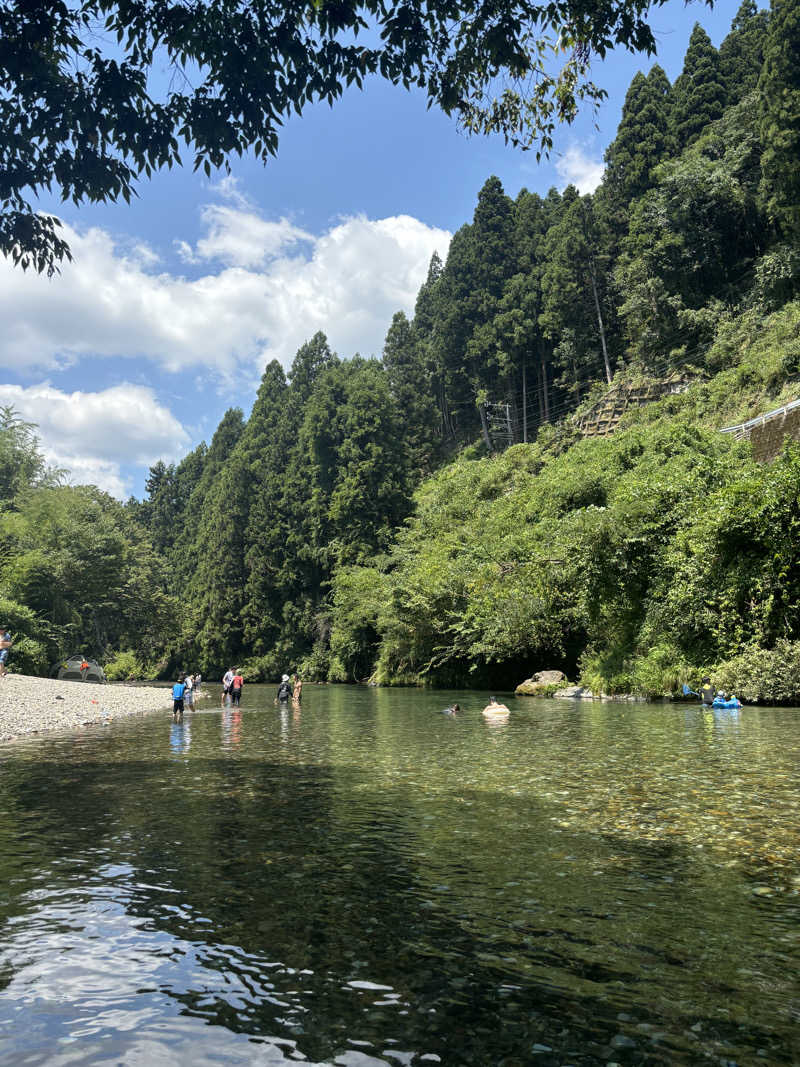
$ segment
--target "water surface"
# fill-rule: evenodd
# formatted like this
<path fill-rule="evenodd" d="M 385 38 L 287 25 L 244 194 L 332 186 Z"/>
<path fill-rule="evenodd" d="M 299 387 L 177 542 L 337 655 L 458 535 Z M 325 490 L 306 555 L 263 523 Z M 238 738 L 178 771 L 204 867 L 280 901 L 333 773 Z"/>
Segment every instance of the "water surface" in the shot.
<path fill-rule="evenodd" d="M 306 686 L 302 711 L 273 706 L 274 689 L 248 686 L 239 712 L 207 700 L 180 725 L 163 713 L 0 747 L 0 1061 L 4 1064 L 274 1064 L 304 1062 L 361 1067 L 388 1065 L 791 1063 L 800 1061 L 798 1004 L 800 951 L 800 712 L 786 708 L 714 713 L 687 706 L 517 700 L 507 724 L 487 724 L 480 715 L 483 695 Z M 455 719 L 440 713 L 455 698 L 467 709 Z"/>

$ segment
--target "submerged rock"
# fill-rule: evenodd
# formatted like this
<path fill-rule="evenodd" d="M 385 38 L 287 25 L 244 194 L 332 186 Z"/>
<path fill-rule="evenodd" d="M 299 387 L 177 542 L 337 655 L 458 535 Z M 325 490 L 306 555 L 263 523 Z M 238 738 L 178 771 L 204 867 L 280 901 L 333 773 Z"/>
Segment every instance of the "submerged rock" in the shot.
<path fill-rule="evenodd" d="M 557 690 L 553 695 L 557 698 L 588 699 L 594 699 L 594 694 L 590 689 L 577 685 L 570 686 Z"/>

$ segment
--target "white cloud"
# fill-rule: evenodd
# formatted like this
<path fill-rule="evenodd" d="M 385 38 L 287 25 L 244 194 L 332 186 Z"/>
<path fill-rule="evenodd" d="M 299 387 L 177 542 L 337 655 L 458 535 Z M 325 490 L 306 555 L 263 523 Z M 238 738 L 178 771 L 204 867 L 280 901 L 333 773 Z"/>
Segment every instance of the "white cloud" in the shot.
<path fill-rule="evenodd" d="M 0 385 L 0 405 L 11 405 L 27 420 L 36 424 L 42 451 L 49 464 L 68 469 L 70 481 L 76 484 L 94 484 L 120 498 L 126 497 L 131 485 L 121 472 L 122 464 L 149 466 L 160 458 L 171 460 L 184 452 L 189 442 L 189 434 L 167 408 L 161 405 L 151 388 L 129 384 L 122 384 L 102 391 L 64 393 L 46 382 L 30 387 Z"/>
<path fill-rule="evenodd" d="M 411 311 L 433 250 L 445 257 L 451 234 L 404 215 L 374 221 L 362 216 L 343 219 L 316 238 L 284 219 L 273 223 L 262 218 L 233 185 L 220 189 L 228 204 L 207 206 L 201 216 L 207 232 L 193 245 L 176 241 L 183 259 L 194 263 L 220 261 L 223 269 L 193 279 L 155 268 L 159 258 L 143 243 L 124 244 L 97 227 L 81 233 L 64 226 L 75 258 L 53 280 L 14 269 L 0 260 L 0 364 L 20 372 L 56 369 L 86 356 L 144 358 L 171 372 L 211 373 L 222 386 L 243 378 L 249 384 L 259 376 L 266 361 L 276 357 L 287 367 L 301 343 L 321 328 L 340 355 L 378 353 L 395 310 Z"/>
<path fill-rule="evenodd" d="M 176 242 L 181 258 L 190 263 L 217 260 L 229 266 L 252 268 L 262 266 L 288 248 L 301 242 L 313 242 L 313 236 L 296 227 L 285 219 L 275 222 L 264 220 L 255 211 L 221 205 L 207 205 L 202 212 L 202 219 L 208 230 L 208 235 L 198 241 L 195 250 L 184 241 Z"/>
<path fill-rule="evenodd" d="M 604 165 L 602 161 L 595 160 L 586 155 L 581 147 L 577 145 L 571 145 L 555 163 L 556 170 L 563 180 L 565 185 L 571 184 L 575 185 L 581 194 L 593 193 L 601 182 L 604 171 Z"/>

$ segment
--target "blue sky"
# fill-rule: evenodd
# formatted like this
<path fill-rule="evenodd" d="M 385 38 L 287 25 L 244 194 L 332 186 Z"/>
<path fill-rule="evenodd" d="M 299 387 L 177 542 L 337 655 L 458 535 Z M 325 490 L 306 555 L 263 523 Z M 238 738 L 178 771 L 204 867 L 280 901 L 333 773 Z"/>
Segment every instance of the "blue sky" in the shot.
<path fill-rule="evenodd" d="M 159 458 L 175 462 L 203 439 L 209 440 L 227 406 L 240 406 L 248 415 L 265 362 L 277 357 L 287 368 L 299 344 L 321 328 L 341 356 L 378 354 L 394 310 L 410 311 L 434 249 L 445 257 L 451 233 L 472 217 L 479 188 L 494 173 L 512 197 L 523 187 L 542 193 L 573 181 L 586 192 L 599 182 L 604 148 L 614 136 L 626 90 L 635 72 L 659 61 L 672 81 L 679 74 L 693 23 L 699 20 L 718 47 L 740 2 L 707 6 L 671 1 L 651 15 L 660 50 L 655 60 L 618 52 L 594 67 L 594 80 L 609 92 L 606 105 L 558 132 L 553 156 L 537 165 L 535 155 L 505 146 L 501 138 L 467 138 L 440 112 L 427 110 L 424 98 L 373 79 L 364 91 L 351 90 L 332 108 L 319 104 L 284 127 L 277 158 L 265 166 L 252 159 L 234 160 L 231 177 L 194 175 L 189 167 L 166 172 L 139 184 L 139 198 L 131 204 L 82 206 L 41 203 L 64 219 L 76 261 L 51 280 L 16 271 L 1 260 L 0 405 L 9 403 L 37 425 L 48 460 L 71 471 L 73 481 L 94 483 L 120 497 L 143 494 L 148 467 Z"/>

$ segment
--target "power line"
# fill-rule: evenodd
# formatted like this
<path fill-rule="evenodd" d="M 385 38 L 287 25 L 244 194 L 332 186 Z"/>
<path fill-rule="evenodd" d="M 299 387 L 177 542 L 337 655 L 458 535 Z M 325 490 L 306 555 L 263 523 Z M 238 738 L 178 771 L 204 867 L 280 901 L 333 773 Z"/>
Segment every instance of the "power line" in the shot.
<path fill-rule="evenodd" d="M 521 412 L 517 404 L 497 402 L 487 406 L 487 417 L 495 428 L 490 436 L 497 445 L 519 443 L 522 437 L 520 430 L 524 427 L 534 435 L 542 426 L 561 422 L 565 416 L 576 410 L 585 401 L 568 397 L 549 407 L 546 415 L 543 410 L 538 388 Z M 649 361 L 645 369 L 649 377 L 658 377 L 668 371 L 677 371 L 674 358 L 665 356 L 658 360 Z M 705 355 L 714 342 L 699 344 L 680 355 L 684 363 L 697 355 Z M 612 382 L 595 404 L 600 404 L 614 386 Z M 590 384 L 595 384 L 598 379 L 592 379 Z M 591 406 L 585 414 L 592 411 Z M 577 384 L 589 384 L 585 381 Z"/>

